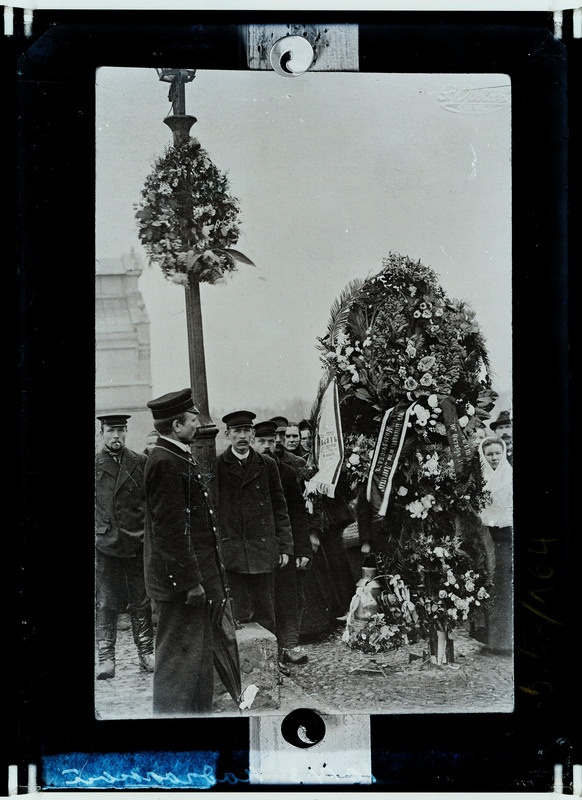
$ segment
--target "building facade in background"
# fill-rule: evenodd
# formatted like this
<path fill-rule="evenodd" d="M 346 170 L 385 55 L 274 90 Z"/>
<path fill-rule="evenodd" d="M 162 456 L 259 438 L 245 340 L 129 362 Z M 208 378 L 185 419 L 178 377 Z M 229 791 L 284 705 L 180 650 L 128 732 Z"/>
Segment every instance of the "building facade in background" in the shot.
<path fill-rule="evenodd" d="M 128 448 L 141 452 L 144 448 L 147 435 L 152 428 L 151 415 L 146 405 L 152 397 L 152 386 L 150 356 L 150 323 L 138 283 L 143 267 L 140 257 L 133 250 L 117 259 L 109 258 L 96 260 L 95 346 L 96 350 L 95 371 L 95 416 L 115 412 L 130 414 L 127 441 Z M 99 429 L 96 422 L 96 444 Z"/>

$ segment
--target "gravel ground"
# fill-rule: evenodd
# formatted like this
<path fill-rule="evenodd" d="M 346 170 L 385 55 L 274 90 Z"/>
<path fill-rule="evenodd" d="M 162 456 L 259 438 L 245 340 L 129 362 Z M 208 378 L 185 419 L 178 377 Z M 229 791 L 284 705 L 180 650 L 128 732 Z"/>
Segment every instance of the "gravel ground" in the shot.
<path fill-rule="evenodd" d="M 453 664 L 438 665 L 422 659 L 422 652 L 427 646 L 425 641 L 396 651 L 370 656 L 351 649 L 341 641 L 342 627 L 335 632 L 321 641 L 303 645 L 309 659 L 306 665 L 290 666 L 291 676 L 283 678 L 281 689 L 281 707 L 268 713 L 283 715 L 298 707 L 307 707 L 323 713 L 362 713 L 366 714 L 449 713 L 506 713 L 513 710 L 513 658 L 482 653 L 483 646 L 462 629 L 455 632 Z M 135 649 L 129 631 L 118 631 L 116 675 L 114 679 L 95 681 L 95 706 L 97 719 L 151 718 L 152 676 L 139 671 Z M 218 694 L 214 713 L 225 716 L 241 714 L 228 697 Z"/>

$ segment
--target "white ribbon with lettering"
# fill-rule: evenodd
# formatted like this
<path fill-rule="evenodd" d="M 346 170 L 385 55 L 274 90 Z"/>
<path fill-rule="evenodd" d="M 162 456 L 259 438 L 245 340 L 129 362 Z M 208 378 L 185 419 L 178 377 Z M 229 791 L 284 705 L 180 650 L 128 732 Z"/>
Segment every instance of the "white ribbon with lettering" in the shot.
<path fill-rule="evenodd" d="M 336 382 L 332 380 L 327 387 L 322 397 L 315 436 L 315 457 L 317 465 L 317 472 L 306 483 L 305 495 L 317 493 L 333 498 L 343 462 L 344 452 L 338 393 Z"/>

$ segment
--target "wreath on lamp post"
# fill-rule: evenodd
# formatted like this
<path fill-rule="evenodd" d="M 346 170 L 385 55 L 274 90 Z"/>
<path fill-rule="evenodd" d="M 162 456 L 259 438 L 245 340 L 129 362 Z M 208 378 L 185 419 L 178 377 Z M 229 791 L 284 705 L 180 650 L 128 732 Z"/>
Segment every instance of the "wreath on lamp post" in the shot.
<path fill-rule="evenodd" d="M 190 273 L 200 282 L 214 284 L 223 282 L 226 275 L 236 270 L 239 262 L 254 266 L 253 262 L 233 247 L 239 239 L 239 201 L 230 194 L 227 175 L 219 170 L 196 139 L 192 138 L 181 144 L 169 146 L 162 157 L 156 160 L 141 192 L 141 202 L 134 205 L 138 228 L 138 234 L 150 262 L 158 264 L 165 276 L 174 283 L 187 285 Z"/>

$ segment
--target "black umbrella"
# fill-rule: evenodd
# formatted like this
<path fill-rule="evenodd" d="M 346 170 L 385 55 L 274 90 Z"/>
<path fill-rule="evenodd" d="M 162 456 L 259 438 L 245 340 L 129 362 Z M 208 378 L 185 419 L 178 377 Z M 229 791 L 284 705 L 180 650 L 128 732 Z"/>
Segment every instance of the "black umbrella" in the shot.
<path fill-rule="evenodd" d="M 211 617 L 215 623 L 213 627 L 213 643 L 214 665 L 216 672 L 235 703 L 239 707 L 242 689 L 238 647 L 236 637 L 236 625 L 232 609 L 232 601 L 229 599 L 221 601 L 211 601 Z"/>

